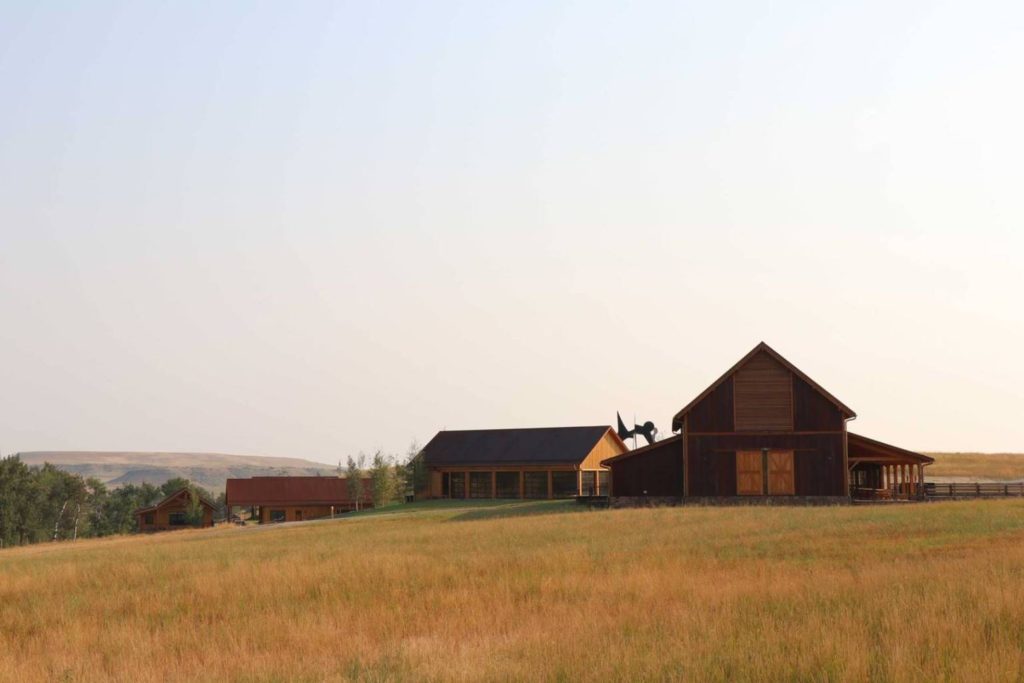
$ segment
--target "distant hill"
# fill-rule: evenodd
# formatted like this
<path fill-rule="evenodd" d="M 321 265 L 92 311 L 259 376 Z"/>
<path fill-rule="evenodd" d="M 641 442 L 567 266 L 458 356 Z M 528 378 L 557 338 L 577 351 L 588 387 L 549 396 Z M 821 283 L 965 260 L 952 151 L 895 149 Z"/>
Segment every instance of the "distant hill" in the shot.
<path fill-rule="evenodd" d="M 297 458 L 237 455 L 213 453 L 116 452 L 72 451 L 36 451 L 17 453 L 21 460 L 29 465 L 41 465 L 48 462 L 66 471 L 77 473 L 85 477 L 95 477 L 111 487 L 132 483 L 147 483 L 158 485 L 173 477 L 183 477 L 215 493 L 223 492 L 226 478 L 279 475 L 296 476 L 333 476 L 337 473 L 332 466 Z"/>

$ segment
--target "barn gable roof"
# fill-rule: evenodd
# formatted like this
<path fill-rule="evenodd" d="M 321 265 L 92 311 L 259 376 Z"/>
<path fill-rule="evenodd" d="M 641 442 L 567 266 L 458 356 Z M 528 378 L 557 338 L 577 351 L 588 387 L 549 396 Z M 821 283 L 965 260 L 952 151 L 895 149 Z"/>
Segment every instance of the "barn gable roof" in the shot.
<path fill-rule="evenodd" d="M 612 463 L 621 461 L 637 455 L 642 455 L 654 450 L 665 447 L 682 440 L 683 434 L 676 434 L 666 438 L 633 450 L 602 460 L 601 465 L 608 466 Z"/>
<path fill-rule="evenodd" d="M 153 505 L 135 510 L 135 514 L 150 512 L 154 511 L 172 502 L 182 494 L 189 492 L 189 487 L 183 487 L 168 495 L 158 502 Z M 198 498 L 200 504 L 211 509 L 215 509 L 216 505 L 204 496 L 199 493 Z"/>
<path fill-rule="evenodd" d="M 622 441 L 609 425 L 594 426 L 440 431 L 423 449 L 424 462 L 428 466 L 561 464 L 579 465 L 606 434 L 611 433 L 616 440 Z"/>
<path fill-rule="evenodd" d="M 856 417 L 856 413 L 782 356 L 768 345 L 762 341 L 740 360 L 674 416 L 672 422 L 672 430 L 678 430 L 682 425 L 683 417 L 688 413 L 700 402 L 758 354 L 765 353 L 809 385 L 838 408 L 847 419 Z"/>

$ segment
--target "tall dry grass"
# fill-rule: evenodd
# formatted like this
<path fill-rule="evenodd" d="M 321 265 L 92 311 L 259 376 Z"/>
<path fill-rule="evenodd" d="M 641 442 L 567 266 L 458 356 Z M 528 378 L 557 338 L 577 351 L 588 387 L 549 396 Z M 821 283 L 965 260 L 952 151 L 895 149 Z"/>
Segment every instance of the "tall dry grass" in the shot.
<path fill-rule="evenodd" d="M 410 680 L 892 680 L 1010 681 L 1024 678 L 1024 501 L 982 501 L 865 508 L 700 508 L 577 512 L 572 503 L 422 507 L 417 511 L 273 528 L 229 528 L 4 551 L 0 555 L 0 676 L 7 680 L 231 681 Z M 519 510 L 552 514 L 500 516 Z"/>
<path fill-rule="evenodd" d="M 961 453 L 929 453 L 935 459 L 935 463 L 927 467 L 927 477 L 936 477 L 987 480 L 1010 480 L 1017 481 L 1024 480 L 1024 454 L 992 453 Z"/>

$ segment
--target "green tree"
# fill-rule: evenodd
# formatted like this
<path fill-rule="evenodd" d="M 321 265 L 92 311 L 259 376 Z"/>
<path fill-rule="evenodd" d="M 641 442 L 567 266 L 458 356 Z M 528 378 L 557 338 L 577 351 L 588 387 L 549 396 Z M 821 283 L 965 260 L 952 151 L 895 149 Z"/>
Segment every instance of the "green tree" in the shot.
<path fill-rule="evenodd" d="M 39 535 L 45 533 L 48 539 L 54 541 L 72 538 L 81 514 L 81 507 L 86 501 L 88 494 L 85 482 L 80 475 L 69 473 L 59 469 L 51 464 L 47 463 L 34 471 L 41 498 L 39 512 L 39 526 L 35 532 L 36 540 L 40 540 Z"/>
<path fill-rule="evenodd" d="M 394 501 L 396 492 L 393 459 L 378 450 L 374 455 L 371 462 L 370 474 L 374 507 L 381 507 Z"/>
<path fill-rule="evenodd" d="M 197 487 L 189 485 L 188 490 L 188 502 L 185 509 L 185 515 L 187 523 L 193 526 L 201 526 L 203 520 L 204 508 L 201 502 L 200 494 Z"/>
<path fill-rule="evenodd" d="M 33 542 L 38 528 L 41 497 L 39 487 L 31 469 L 16 455 L 0 459 L 0 545 L 5 547 Z"/>
<path fill-rule="evenodd" d="M 421 447 L 414 440 L 407 451 L 405 464 L 402 468 L 403 480 L 402 490 L 405 494 L 422 495 L 428 487 L 429 479 L 429 473 L 426 467 Z"/>
<path fill-rule="evenodd" d="M 188 479 L 181 477 L 172 477 L 159 487 L 164 497 L 168 496 L 184 488 L 192 488 L 193 486 L 192 482 Z"/>
<path fill-rule="evenodd" d="M 346 485 L 349 498 L 354 502 L 356 511 L 358 510 L 363 496 L 363 471 L 365 463 L 365 455 L 361 452 L 356 459 L 348 455 L 346 470 Z"/>

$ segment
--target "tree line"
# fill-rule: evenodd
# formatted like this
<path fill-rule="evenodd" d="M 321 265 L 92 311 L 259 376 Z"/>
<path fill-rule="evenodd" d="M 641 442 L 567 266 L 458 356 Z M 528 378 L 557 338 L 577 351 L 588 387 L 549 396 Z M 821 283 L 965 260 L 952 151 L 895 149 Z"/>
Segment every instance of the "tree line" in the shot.
<path fill-rule="evenodd" d="M 158 486 L 146 483 L 110 488 L 94 477 L 83 478 L 80 474 L 66 472 L 48 463 L 41 466 L 30 467 L 15 455 L 0 459 L 0 547 L 80 538 L 99 537 L 136 531 L 135 509 L 155 504 L 168 495 L 185 487 L 213 502 L 223 504 L 223 493 L 218 497 L 182 478 L 173 478 Z"/>
<path fill-rule="evenodd" d="M 363 452 L 356 456 L 348 456 L 344 466 L 339 462 L 338 473 L 346 478 L 349 498 L 355 501 L 361 501 L 367 492 L 372 497 L 374 507 L 381 507 L 391 504 L 405 502 L 414 492 L 423 490 L 426 486 L 427 473 L 419 453 L 420 449 L 417 443 L 412 443 L 404 459 L 379 450 L 369 459 Z M 369 492 L 363 490 L 366 485 L 365 479 L 369 479 Z"/>
<path fill-rule="evenodd" d="M 0 548 L 49 541 L 71 540 L 137 532 L 137 522 L 134 511 L 157 503 L 167 496 L 184 488 L 215 504 L 214 519 L 225 519 L 224 492 L 215 495 L 183 478 L 173 478 L 158 486 L 146 483 L 109 488 L 98 479 L 64 471 L 53 465 L 28 466 L 16 455 L 0 459 Z M 345 466 L 339 463 L 337 474 L 347 476 L 348 494 L 355 500 L 361 500 L 368 492 L 376 507 L 403 502 L 412 491 L 422 490 L 426 482 L 426 472 L 418 455 L 418 448 L 414 443 L 405 459 L 378 451 L 369 459 L 363 454 L 348 457 Z M 365 478 L 369 478 L 369 491 L 363 491 Z"/>

